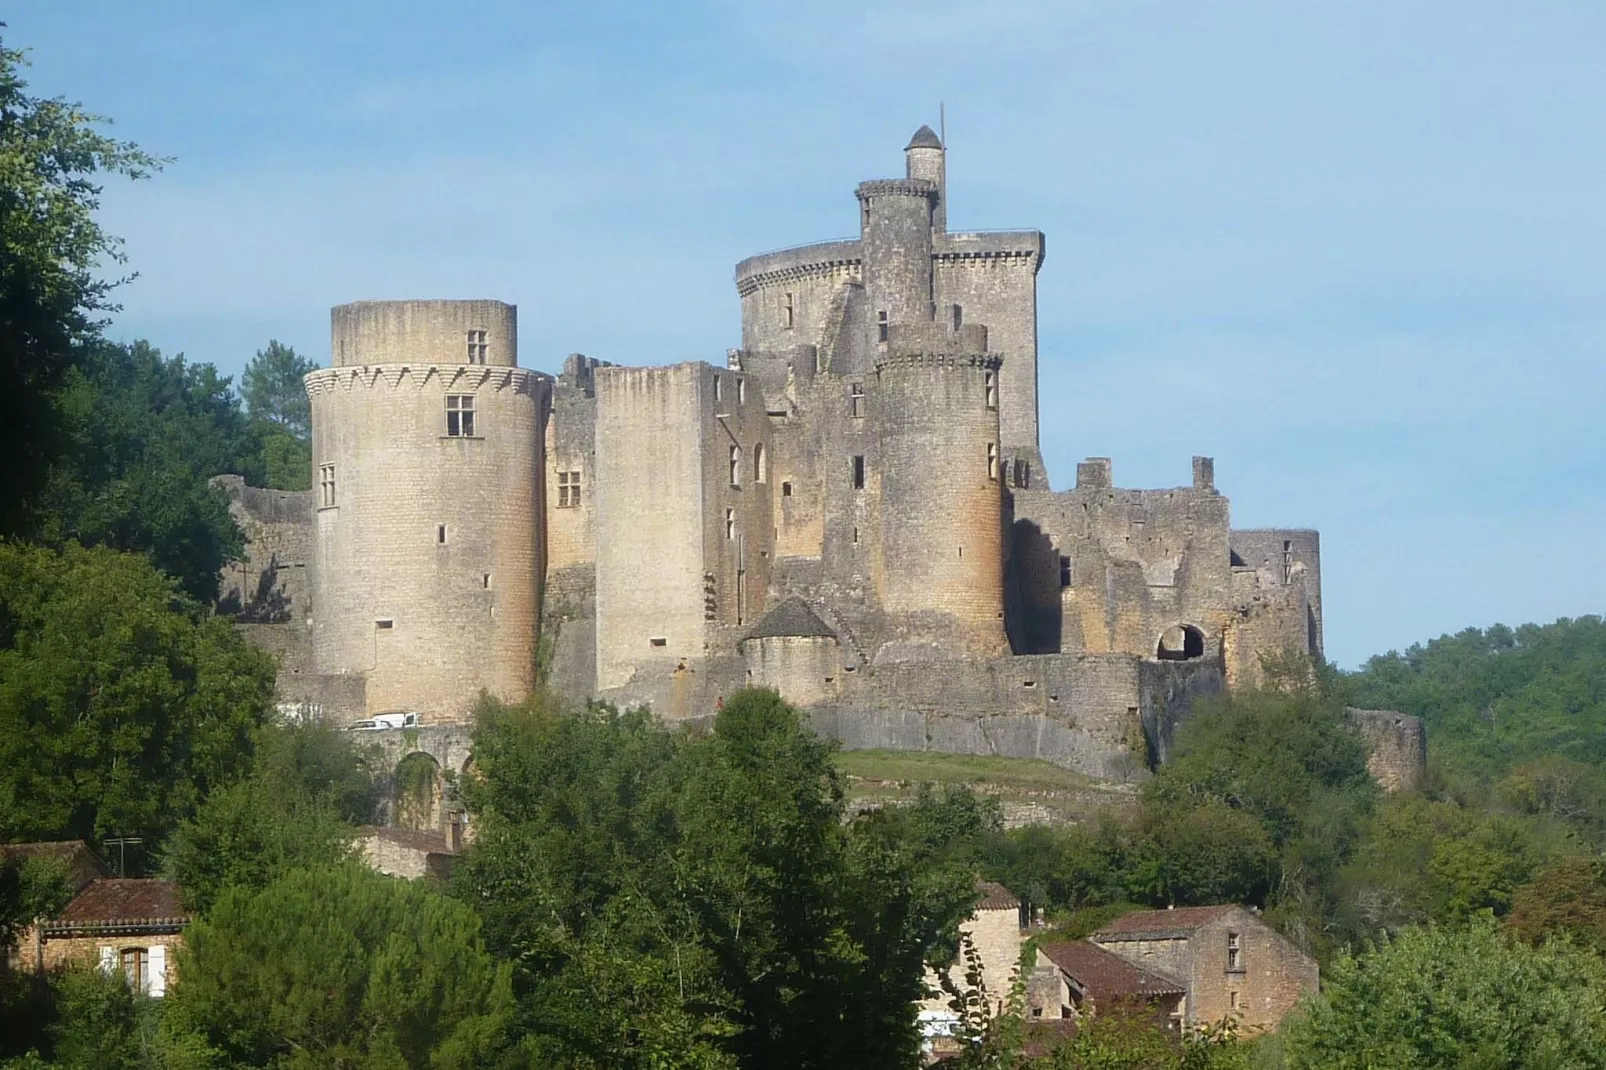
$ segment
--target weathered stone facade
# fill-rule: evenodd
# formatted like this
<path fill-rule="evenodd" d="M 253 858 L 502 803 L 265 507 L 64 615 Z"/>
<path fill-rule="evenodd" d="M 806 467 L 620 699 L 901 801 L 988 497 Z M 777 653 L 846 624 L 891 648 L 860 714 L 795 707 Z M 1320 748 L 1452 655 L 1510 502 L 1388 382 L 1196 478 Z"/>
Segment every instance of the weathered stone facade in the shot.
<path fill-rule="evenodd" d="M 259 640 L 283 654 L 282 699 L 348 717 L 399 708 L 439 721 L 463 718 L 481 691 L 516 698 L 540 681 L 572 696 L 650 704 L 669 720 L 709 716 L 723 696 L 751 683 L 773 685 L 849 746 L 898 746 L 1042 758 L 1101 777 L 1132 778 L 1166 755 L 1172 727 L 1195 696 L 1258 680 L 1264 655 L 1321 653 L 1320 544 L 1309 531 L 1234 531 L 1209 458 L 1194 458 L 1191 485 L 1157 490 L 1117 489 L 1106 459 L 1079 464 L 1074 488 L 1052 491 L 1038 445 L 1036 278 L 1046 248 L 1041 232 L 949 232 L 944 148 L 926 127 L 906 147 L 906 175 L 858 185 L 859 236 L 752 257 L 736 266 L 743 344 L 716 363 L 624 367 L 573 354 L 556 380 L 517 368 L 516 311 L 496 301 L 357 302 L 332 312 L 332 366 L 306 377 L 313 408 L 313 491 L 299 498 L 231 486 L 253 550 L 230 582 Z"/>

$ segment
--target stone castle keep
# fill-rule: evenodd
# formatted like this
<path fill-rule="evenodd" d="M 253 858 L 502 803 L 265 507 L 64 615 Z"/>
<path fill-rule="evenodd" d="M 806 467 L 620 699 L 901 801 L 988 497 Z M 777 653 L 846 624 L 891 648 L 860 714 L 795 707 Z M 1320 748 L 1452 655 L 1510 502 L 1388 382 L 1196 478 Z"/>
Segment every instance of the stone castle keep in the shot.
<path fill-rule="evenodd" d="M 668 720 L 705 716 L 742 685 L 771 685 L 846 744 L 1042 757 L 1095 776 L 1125 778 L 1165 754 L 1173 722 L 1191 696 L 1258 680 L 1263 655 L 1322 652 L 1319 536 L 1312 530 L 1234 530 L 1209 457 L 1194 457 L 1188 485 L 1149 491 L 1117 488 L 1108 458 L 1078 464 L 1073 489 L 1053 491 L 1038 444 L 1037 279 L 1046 247 L 1040 231 L 949 231 L 943 143 L 923 126 L 906 147 L 906 175 L 857 186 L 859 236 L 755 256 L 735 267 L 743 334 L 724 362 L 626 367 L 575 354 L 556 378 L 518 367 L 516 309 L 495 300 L 360 302 L 333 309 L 331 366 L 306 376 L 313 417 L 313 490 L 288 494 L 225 480 L 249 541 L 249 555 L 224 578 L 243 627 L 281 658 L 281 700 L 314 705 L 336 720 L 409 709 L 431 722 L 465 720 L 481 691 L 517 700 L 541 682 L 569 696 L 648 704 Z"/>

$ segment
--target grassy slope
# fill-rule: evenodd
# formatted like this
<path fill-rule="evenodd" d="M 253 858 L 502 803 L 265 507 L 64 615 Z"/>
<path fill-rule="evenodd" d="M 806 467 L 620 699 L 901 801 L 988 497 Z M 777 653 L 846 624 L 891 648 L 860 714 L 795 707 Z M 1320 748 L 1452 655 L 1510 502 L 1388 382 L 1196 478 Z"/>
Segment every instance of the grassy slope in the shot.
<path fill-rule="evenodd" d="M 836 764 L 847 779 L 849 800 L 870 804 L 893 804 L 913 798 L 922 782 L 948 785 L 967 784 L 980 793 L 997 795 L 1003 803 L 1006 821 L 1012 824 L 1027 821 L 1077 821 L 1108 805 L 1127 805 L 1133 798 L 1135 787 L 1102 783 L 1093 778 L 1038 760 L 912 751 L 855 750 L 839 752 Z"/>

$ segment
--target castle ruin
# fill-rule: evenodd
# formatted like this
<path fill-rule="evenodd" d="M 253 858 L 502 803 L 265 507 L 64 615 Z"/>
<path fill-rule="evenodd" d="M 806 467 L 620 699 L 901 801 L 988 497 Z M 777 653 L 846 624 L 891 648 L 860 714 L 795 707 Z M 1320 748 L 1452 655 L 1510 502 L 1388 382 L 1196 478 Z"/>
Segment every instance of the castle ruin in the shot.
<path fill-rule="evenodd" d="M 743 333 L 723 362 L 628 367 L 574 354 L 556 377 L 518 367 L 516 309 L 495 300 L 360 302 L 333 309 L 331 366 L 306 376 L 313 417 L 313 490 L 298 495 L 226 483 L 249 541 L 249 556 L 224 577 L 245 628 L 281 657 L 280 698 L 347 719 L 403 708 L 438 723 L 465 719 L 481 691 L 516 700 L 541 682 L 568 696 L 647 704 L 670 721 L 708 716 L 729 693 L 749 684 L 773 686 L 844 744 L 1037 757 L 1099 777 L 1127 779 L 1165 755 L 1173 722 L 1193 696 L 1258 681 L 1266 655 L 1322 655 L 1319 536 L 1312 530 L 1234 530 L 1210 458 L 1194 457 L 1189 484 L 1165 489 L 1120 489 L 1105 457 L 1078 464 L 1072 489 L 1053 491 L 1039 447 L 1036 278 L 1046 251 L 1040 231 L 949 231 L 944 144 L 925 126 L 907 144 L 905 175 L 857 186 L 859 236 L 753 256 L 735 267 Z"/>

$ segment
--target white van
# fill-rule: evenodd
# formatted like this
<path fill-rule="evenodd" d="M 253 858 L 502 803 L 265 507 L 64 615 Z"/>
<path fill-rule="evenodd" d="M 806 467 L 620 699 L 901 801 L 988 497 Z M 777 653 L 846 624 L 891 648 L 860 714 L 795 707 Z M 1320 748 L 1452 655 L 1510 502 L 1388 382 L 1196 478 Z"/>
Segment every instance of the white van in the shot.
<path fill-rule="evenodd" d="M 415 712 L 393 711 L 376 715 L 371 719 L 357 721 L 346 727 L 352 731 L 381 731 L 420 727 L 419 715 Z"/>

